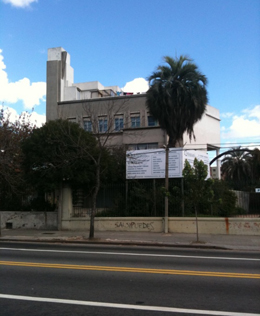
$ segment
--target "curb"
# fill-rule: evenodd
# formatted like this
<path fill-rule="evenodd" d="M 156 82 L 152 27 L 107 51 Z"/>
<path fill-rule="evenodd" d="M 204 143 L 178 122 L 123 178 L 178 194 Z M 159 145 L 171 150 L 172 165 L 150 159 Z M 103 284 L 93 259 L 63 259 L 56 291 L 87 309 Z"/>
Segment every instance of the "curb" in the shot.
<path fill-rule="evenodd" d="M 11 242 L 44 243 L 51 243 L 74 244 L 92 244 L 115 245 L 124 245 L 131 246 L 160 247 L 183 248 L 207 249 L 226 250 L 233 250 L 233 248 L 226 247 L 222 246 L 211 245 L 201 244 L 177 244 L 158 242 L 136 241 L 120 240 L 122 241 L 116 240 L 87 240 L 89 239 L 83 240 L 73 240 L 51 239 L 47 240 L 37 239 L 11 239 L 13 238 L 4 239 L 0 237 L 0 242 Z"/>

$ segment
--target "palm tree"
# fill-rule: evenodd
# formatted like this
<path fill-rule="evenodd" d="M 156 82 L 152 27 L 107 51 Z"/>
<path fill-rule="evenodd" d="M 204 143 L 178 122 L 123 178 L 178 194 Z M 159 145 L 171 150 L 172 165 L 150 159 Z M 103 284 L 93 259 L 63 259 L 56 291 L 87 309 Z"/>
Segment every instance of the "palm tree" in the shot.
<path fill-rule="evenodd" d="M 208 101 L 206 88 L 207 80 L 206 76 L 201 73 L 191 59 L 184 56 L 174 59 L 166 55 L 163 60 L 168 64 L 158 66 L 157 70 L 148 78 L 150 87 L 147 93 L 147 108 L 154 118 L 157 119 L 162 129 L 166 131 L 169 137 L 168 147 L 176 147 L 177 143 L 182 141 L 184 132 L 187 132 L 190 139 L 195 137 L 193 127 L 195 123 L 201 119 L 204 112 L 205 112 L 207 101 Z"/>
<path fill-rule="evenodd" d="M 242 152 L 239 146 L 232 151 L 222 160 L 221 171 L 223 176 L 226 180 L 237 181 L 241 182 L 242 181 L 248 181 L 252 176 L 252 156 L 251 152 L 247 149 L 245 149 Z"/>

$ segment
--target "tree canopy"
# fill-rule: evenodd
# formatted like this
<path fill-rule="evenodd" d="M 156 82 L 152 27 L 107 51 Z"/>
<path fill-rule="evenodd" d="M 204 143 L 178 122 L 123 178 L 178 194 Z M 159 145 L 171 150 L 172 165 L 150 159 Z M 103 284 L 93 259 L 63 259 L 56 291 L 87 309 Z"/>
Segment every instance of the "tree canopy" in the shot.
<path fill-rule="evenodd" d="M 251 178 L 252 174 L 252 170 L 250 161 L 252 157 L 251 153 L 246 150 L 242 152 L 239 147 L 238 150 L 235 150 L 229 153 L 222 161 L 221 171 L 227 181 L 228 180 L 243 181 L 248 179 Z"/>
<path fill-rule="evenodd" d="M 209 201 L 212 197 L 212 192 L 211 188 L 212 182 L 210 178 L 206 180 L 208 172 L 207 165 L 195 158 L 193 168 L 186 159 L 183 171 L 183 177 L 185 181 L 185 191 L 187 199 L 186 198 L 186 203 L 190 203 L 194 206 L 195 211 L 199 203 L 203 203 L 203 201 Z"/>
<path fill-rule="evenodd" d="M 47 122 L 43 127 L 33 130 L 29 138 L 24 140 L 22 148 L 25 156 L 24 165 L 28 180 L 37 188 L 48 191 L 58 188 L 62 181 L 69 181 L 71 185 L 79 185 L 84 186 L 93 184 L 95 174 L 95 170 L 93 164 L 92 156 L 97 155 L 97 147 L 96 141 L 92 134 L 85 131 L 76 123 L 60 120 Z"/>
<path fill-rule="evenodd" d="M 232 188 L 237 189 L 250 190 L 254 188 L 255 186 L 260 184 L 260 150 L 257 148 L 251 150 L 247 148 L 241 148 L 240 146 L 228 151 L 223 160 L 221 167 L 222 177 L 230 184 Z"/>
<path fill-rule="evenodd" d="M 194 207 L 196 219 L 196 229 L 197 241 L 199 240 L 198 231 L 198 208 L 199 204 L 203 204 L 205 203 L 209 205 L 210 200 L 213 198 L 213 192 L 211 188 L 212 182 L 210 179 L 206 180 L 207 174 L 208 173 L 207 166 L 202 161 L 198 161 L 195 157 L 194 164 L 193 168 L 186 159 L 185 164 L 183 171 L 183 176 L 185 181 L 185 185 L 186 203 L 191 203 Z"/>
<path fill-rule="evenodd" d="M 10 120 L 10 114 L 3 109 L 0 112 L 0 210 L 6 210 L 19 209 L 21 206 L 22 195 L 26 193 L 27 185 L 24 176 L 22 165 L 24 157 L 21 147 L 22 142 L 29 137 L 34 127 L 29 121 L 29 114 L 24 113 L 14 122 Z"/>
<path fill-rule="evenodd" d="M 190 139 L 195 137 L 193 125 L 201 119 L 205 111 L 208 100 L 206 87 L 207 83 L 207 78 L 198 69 L 197 65 L 192 62 L 193 61 L 185 56 L 182 56 L 174 59 L 168 56 L 164 57 L 165 65 L 158 66 L 156 71 L 152 73 L 148 79 L 150 86 L 149 90 L 147 92 L 147 108 L 154 118 L 157 119 L 160 125 L 167 133 L 169 137 L 168 147 L 176 147 L 177 143 L 182 141 L 184 132 L 187 132 Z"/>

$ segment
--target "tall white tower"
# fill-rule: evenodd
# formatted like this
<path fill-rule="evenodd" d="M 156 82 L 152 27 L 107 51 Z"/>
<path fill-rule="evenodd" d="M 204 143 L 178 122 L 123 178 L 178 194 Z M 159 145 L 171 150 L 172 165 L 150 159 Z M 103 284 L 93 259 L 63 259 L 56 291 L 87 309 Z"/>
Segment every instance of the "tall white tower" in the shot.
<path fill-rule="evenodd" d="M 48 53 L 46 81 L 47 90 L 46 93 L 46 117 L 47 121 L 56 119 L 59 115 L 58 114 L 58 102 L 64 101 L 65 87 L 73 86 L 74 78 L 74 71 L 70 64 L 70 55 L 61 47 L 47 49 Z"/>

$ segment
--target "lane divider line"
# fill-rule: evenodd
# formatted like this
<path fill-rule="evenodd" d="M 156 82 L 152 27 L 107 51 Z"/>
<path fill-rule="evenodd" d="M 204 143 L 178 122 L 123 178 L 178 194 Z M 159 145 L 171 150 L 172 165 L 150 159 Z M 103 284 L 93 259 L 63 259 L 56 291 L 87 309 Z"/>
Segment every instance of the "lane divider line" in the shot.
<path fill-rule="evenodd" d="M 230 260 L 249 261 L 260 261 L 260 259 L 256 258 L 247 258 L 225 257 L 213 257 L 199 256 L 177 255 L 151 254 L 135 253 L 113 252 L 109 252 L 87 251 L 78 251 L 58 250 L 36 249 L 14 248 L 1 247 L 0 250 L 22 251 L 33 252 L 40 252 L 61 253 L 65 253 L 84 254 L 88 254 L 109 255 L 114 255 L 119 256 L 117 255 L 132 256 L 137 256 L 158 257 L 179 258 L 205 259 L 222 260 Z"/>
<path fill-rule="evenodd" d="M 228 316 L 260 316 L 260 314 L 252 313 L 244 313 L 234 312 L 218 311 L 204 310 L 192 309 L 176 308 L 172 307 L 154 306 L 143 305 L 123 304 L 102 302 L 74 300 L 53 298 L 39 297 L 24 296 L 16 295 L 0 294 L 0 299 L 8 299 L 28 301 L 41 302 L 76 305 L 87 306 L 114 308 L 127 309 L 138 310 L 153 311 L 175 313 L 196 314 L 201 315 L 205 315 Z"/>
<path fill-rule="evenodd" d="M 161 269 L 140 268 L 122 267 L 100 266 L 83 265 L 61 264 L 44 263 L 26 262 L 2 261 L 0 261 L 0 265 L 11 266 L 33 267 L 44 268 L 72 269 L 77 270 L 83 270 L 106 271 L 121 272 L 144 273 L 158 274 L 177 275 L 201 276 L 214 277 L 237 278 L 260 279 L 260 274 L 240 273 L 215 272 L 211 271 L 199 271 L 183 270 Z"/>

